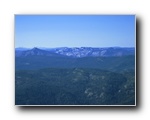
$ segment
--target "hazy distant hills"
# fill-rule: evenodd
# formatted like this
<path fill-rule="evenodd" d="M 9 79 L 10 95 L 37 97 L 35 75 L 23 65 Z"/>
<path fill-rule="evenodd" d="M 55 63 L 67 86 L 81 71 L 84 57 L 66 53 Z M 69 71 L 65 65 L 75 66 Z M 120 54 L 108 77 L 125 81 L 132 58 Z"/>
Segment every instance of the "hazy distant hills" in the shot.
<path fill-rule="evenodd" d="M 46 68 L 94 68 L 109 70 L 114 71 L 125 71 L 134 70 L 135 66 L 135 52 L 134 48 L 120 48 L 116 47 L 112 48 L 94 48 L 90 47 L 72 48 L 63 47 L 61 48 L 45 49 L 41 49 L 34 47 L 36 48 L 30 49 L 16 49 L 16 57 L 15 62 L 16 60 L 16 70 L 28 70 Z"/>
<path fill-rule="evenodd" d="M 54 52 L 44 50 L 34 47 L 36 48 L 30 49 L 16 49 L 16 51 L 15 52 L 17 57 L 21 57 L 30 56 L 62 56 Z"/>
<path fill-rule="evenodd" d="M 40 56 L 61 56 L 76 57 L 80 58 L 81 57 L 97 57 L 101 56 L 104 57 L 119 56 L 134 55 L 135 53 L 135 48 L 131 47 L 132 48 L 125 48 L 115 47 L 101 48 L 85 47 L 77 47 L 71 48 L 67 47 L 53 48 L 36 48 L 36 47 L 31 49 L 25 48 L 16 48 L 15 51 L 15 56 L 18 57 L 30 56 L 34 55 L 35 57 L 35 55 Z"/>

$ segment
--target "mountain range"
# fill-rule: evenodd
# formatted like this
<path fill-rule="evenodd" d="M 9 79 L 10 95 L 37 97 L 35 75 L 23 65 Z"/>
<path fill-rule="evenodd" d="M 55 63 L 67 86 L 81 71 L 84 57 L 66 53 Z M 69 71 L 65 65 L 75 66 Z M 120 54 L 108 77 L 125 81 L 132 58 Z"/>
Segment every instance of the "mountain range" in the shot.
<path fill-rule="evenodd" d="M 16 70 L 29 70 L 45 68 L 93 68 L 108 70 L 115 71 L 125 71 L 134 70 L 135 66 L 135 52 L 134 48 L 121 48 L 117 47 L 105 48 L 94 48 L 90 47 L 72 48 L 65 47 L 59 48 L 35 48 L 37 47 L 30 49 L 16 49 L 16 59 L 15 57 L 16 65 Z"/>
<path fill-rule="evenodd" d="M 77 58 L 84 57 L 101 57 L 99 56 L 105 57 L 120 56 L 135 55 L 135 48 L 131 47 L 127 48 L 115 47 L 99 48 L 87 47 L 75 47 L 71 48 L 67 47 L 53 48 L 39 48 L 35 47 L 31 49 L 23 48 L 16 48 L 15 51 L 15 56 L 17 57 L 34 56 L 32 55 L 41 56 L 60 56 L 77 57 Z"/>

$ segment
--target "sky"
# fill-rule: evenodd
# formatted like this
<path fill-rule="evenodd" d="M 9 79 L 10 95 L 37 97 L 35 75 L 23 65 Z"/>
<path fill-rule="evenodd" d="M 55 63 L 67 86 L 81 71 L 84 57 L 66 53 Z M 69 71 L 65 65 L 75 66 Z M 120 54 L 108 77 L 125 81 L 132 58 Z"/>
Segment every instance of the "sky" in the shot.
<path fill-rule="evenodd" d="M 61 47 L 135 47 L 135 36 L 136 32 L 135 27 L 135 16 L 133 15 L 15 15 L 15 47 L 24 47 L 28 48 L 39 47 L 46 47 L 50 48 Z"/>

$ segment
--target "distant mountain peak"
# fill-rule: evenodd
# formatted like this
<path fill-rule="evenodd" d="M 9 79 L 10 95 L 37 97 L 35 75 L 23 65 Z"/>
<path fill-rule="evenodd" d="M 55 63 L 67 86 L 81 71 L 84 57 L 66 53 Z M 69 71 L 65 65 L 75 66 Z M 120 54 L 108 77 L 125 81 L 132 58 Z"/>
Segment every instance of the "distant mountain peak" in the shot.
<path fill-rule="evenodd" d="M 64 55 L 57 54 L 57 53 L 45 50 L 35 47 L 33 48 L 28 50 L 22 51 L 16 51 L 16 55 L 17 57 L 22 56 L 20 57 L 33 56 L 52 56 L 57 57 L 55 56 L 59 57 L 57 56 L 62 56 Z"/>
<path fill-rule="evenodd" d="M 42 50 L 36 47 L 35 47 L 30 50 Z"/>

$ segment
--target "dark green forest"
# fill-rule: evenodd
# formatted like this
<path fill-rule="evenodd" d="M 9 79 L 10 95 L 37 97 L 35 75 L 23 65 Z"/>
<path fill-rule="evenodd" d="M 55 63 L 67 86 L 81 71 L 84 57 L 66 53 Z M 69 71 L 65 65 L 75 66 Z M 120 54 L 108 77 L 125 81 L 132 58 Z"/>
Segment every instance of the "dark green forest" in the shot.
<path fill-rule="evenodd" d="M 30 70 L 46 68 L 77 68 L 75 67 L 82 68 L 94 68 L 107 70 L 114 71 L 130 71 L 128 70 L 134 71 L 135 67 L 135 56 L 131 55 L 127 56 L 115 57 L 86 57 L 80 58 L 64 57 L 60 56 L 60 57 L 40 56 L 36 56 L 20 57 L 16 57 L 15 61 L 16 63 L 15 68 L 16 66 L 16 70 Z"/>
<path fill-rule="evenodd" d="M 45 56 L 39 56 L 17 57 L 15 59 L 16 64 L 15 65 L 16 72 L 15 73 L 15 104 L 18 105 L 135 105 L 135 58 L 134 54 L 129 56 L 111 57 L 91 57 L 75 58 L 67 57 L 59 56 L 61 57 L 53 56 L 55 57 Z"/>

